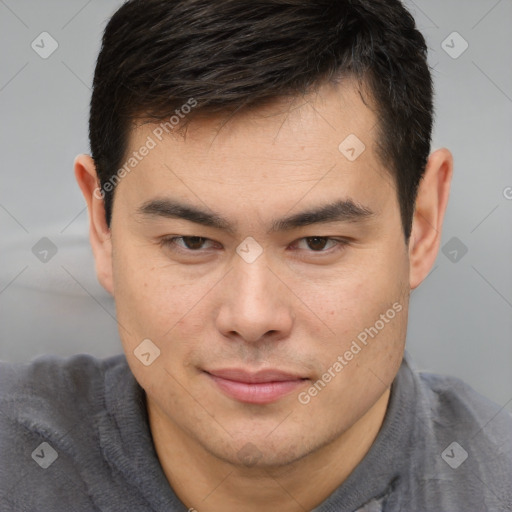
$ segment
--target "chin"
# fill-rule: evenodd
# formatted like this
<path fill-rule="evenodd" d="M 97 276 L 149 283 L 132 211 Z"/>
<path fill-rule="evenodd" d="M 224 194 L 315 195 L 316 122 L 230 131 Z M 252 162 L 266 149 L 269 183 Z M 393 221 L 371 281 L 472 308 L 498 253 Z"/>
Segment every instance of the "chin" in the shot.
<path fill-rule="evenodd" d="M 315 444 L 314 440 L 304 439 L 303 434 L 283 430 L 279 436 L 271 433 L 276 424 L 270 429 L 254 429 L 246 435 L 226 436 L 222 441 L 210 438 L 202 441 L 203 448 L 216 458 L 235 466 L 243 468 L 267 469 L 283 467 L 297 462 L 328 442 L 319 441 Z"/>

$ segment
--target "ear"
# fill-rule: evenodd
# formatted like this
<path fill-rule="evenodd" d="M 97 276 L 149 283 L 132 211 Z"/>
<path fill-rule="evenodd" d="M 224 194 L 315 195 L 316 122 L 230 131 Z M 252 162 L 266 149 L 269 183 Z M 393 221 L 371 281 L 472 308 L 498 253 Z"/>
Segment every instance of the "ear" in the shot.
<path fill-rule="evenodd" d="M 410 286 L 413 290 L 424 280 L 433 265 L 438 253 L 441 240 L 442 225 L 448 201 L 453 170 L 453 157 L 450 151 L 444 147 L 430 154 L 423 179 L 420 184 L 415 205 L 411 235 L 409 244 L 410 278 Z"/>
<path fill-rule="evenodd" d="M 89 237 L 95 259 L 96 271 L 99 282 L 110 294 L 114 295 L 112 268 L 112 250 L 111 233 L 106 221 L 103 197 L 104 193 L 100 187 L 100 182 L 97 175 L 94 161 L 89 155 L 81 154 L 75 158 L 74 165 L 74 173 L 79 186 L 86 200 L 89 216 Z"/>

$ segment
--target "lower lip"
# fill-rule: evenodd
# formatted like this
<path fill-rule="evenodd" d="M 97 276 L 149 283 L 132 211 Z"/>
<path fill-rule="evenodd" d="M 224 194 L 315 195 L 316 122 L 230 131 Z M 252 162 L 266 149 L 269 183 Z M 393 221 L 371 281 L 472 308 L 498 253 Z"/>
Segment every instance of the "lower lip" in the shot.
<path fill-rule="evenodd" d="M 265 404 L 273 402 L 281 398 L 305 384 L 305 380 L 280 381 L 260 383 L 247 383 L 229 380 L 209 374 L 207 374 L 225 394 L 234 399 L 246 403 L 261 404 Z"/>

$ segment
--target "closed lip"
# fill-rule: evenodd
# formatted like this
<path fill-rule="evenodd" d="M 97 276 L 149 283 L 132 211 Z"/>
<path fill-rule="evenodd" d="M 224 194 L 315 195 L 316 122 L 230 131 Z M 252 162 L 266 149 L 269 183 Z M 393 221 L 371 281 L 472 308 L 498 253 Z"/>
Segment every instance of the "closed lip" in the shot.
<path fill-rule="evenodd" d="M 213 376 L 228 380 L 249 384 L 254 384 L 276 382 L 298 381 L 308 379 L 296 374 L 275 369 L 268 369 L 256 371 L 252 371 L 236 368 L 225 368 L 227 369 L 210 370 L 205 372 Z"/>

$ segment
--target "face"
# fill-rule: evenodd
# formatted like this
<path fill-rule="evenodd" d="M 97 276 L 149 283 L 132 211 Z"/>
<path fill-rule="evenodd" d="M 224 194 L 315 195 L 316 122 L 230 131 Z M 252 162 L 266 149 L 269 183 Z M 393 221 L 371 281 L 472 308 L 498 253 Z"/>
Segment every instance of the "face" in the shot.
<path fill-rule="evenodd" d="M 319 93 L 292 105 L 282 102 L 233 118 L 220 129 L 220 119 L 198 120 L 190 123 L 185 138 L 161 134 L 157 124 L 140 125 L 130 136 L 130 154 L 137 150 L 141 159 L 117 184 L 111 228 L 113 287 L 122 342 L 133 374 L 147 393 L 148 405 L 156 416 L 216 457 L 236 464 L 283 465 L 296 461 L 339 437 L 367 413 L 388 388 L 399 368 L 405 342 L 409 289 L 409 262 L 394 181 L 377 157 L 375 149 L 375 114 L 365 106 L 352 81 L 338 86 L 324 86 Z M 176 204 L 205 213 L 192 217 Z"/>

